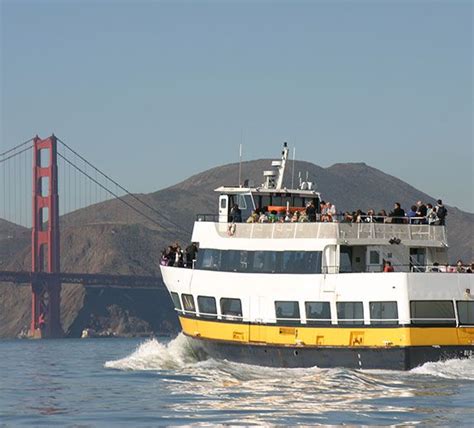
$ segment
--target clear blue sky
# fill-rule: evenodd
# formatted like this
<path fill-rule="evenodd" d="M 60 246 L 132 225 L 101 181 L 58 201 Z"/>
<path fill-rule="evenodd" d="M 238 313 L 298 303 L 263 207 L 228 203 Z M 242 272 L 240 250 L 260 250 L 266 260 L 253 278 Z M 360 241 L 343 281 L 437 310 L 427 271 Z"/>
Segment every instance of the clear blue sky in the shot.
<path fill-rule="evenodd" d="M 43 136 L 55 133 L 134 192 L 149 192 L 163 188 L 207 168 L 236 161 L 243 129 L 245 160 L 276 156 L 284 140 L 297 147 L 297 157 L 326 167 L 338 162 L 363 162 L 400 178 L 432 196 L 443 198 L 446 203 L 474 212 L 473 180 L 473 3 L 469 1 L 315 1 L 311 2 L 227 1 L 42 1 L 2 0 L 1 5 L 1 149 L 6 149 L 37 133 Z"/>

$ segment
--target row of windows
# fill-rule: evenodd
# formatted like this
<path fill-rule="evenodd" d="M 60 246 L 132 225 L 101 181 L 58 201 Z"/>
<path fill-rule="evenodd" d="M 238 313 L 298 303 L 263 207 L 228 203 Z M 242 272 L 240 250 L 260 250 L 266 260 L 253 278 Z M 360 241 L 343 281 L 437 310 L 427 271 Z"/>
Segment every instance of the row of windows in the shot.
<path fill-rule="evenodd" d="M 195 267 L 198 269 L 231 272 L 264 273 L 299 273 L 304 274 L 321 273 L 321 251 L 255 251 L 235 250 L 203 249 L 199 251 Z"/>
<path fill-rule="evenodd" d="M 221 313 L 225 319 L 242 319 L 242 307 L 240 299 L 230 298 L 220 298 L 220 305 Z M 217 309 L 216 300 L 214 297 L 206 296 L 198 296 L 197 300 L 200 316 L 204 318 L 215 319 L 217 318 Z M 196 313 L 196 308 L 193 296 L 189 294 L 181 294 L 183 305 L 182 307 L 178 294 L 171 291 L 171 295 L 175 308 L 180 311 L 184 311 L 186 313 Z"/>
<path fill-rule="evenodd" d="M 410 301 L 411 323 L 418 325 L 440 324 L 447 325 L 456 325 L 456 318 L 453 301 Z M 398 313 L 397 302 L 393 301 L 369 302 L 371 324 L 378 325 L 398 324 Z M 364 310 L 362 302 L 336 302 L 338 324 L 344 325 L 364 325 Z M 307 325 L 327 325 L 332 324 L 330 302 L 304 302 Z M 276 320 L 287 323 L 300 323 L 300 312 L 299 301 L 274 301 Z M 226 319 L 242 319 L 242 305 L 240 299 L 230 298 L 220 298 L 221 315 Z M 198 296 L 197 300 L 200 316 L 213 319 L 217 318 L 217 307 L 215 298 L 208 296 Z M 474 301 L 457 301 L 458 318 L 461 325 L 474 325 Z M 189 294 L 181 294 L 185 312 L 196 313 L 196 308 L 193 296 Z M 171 294 L 176 309 L 183 311 L 178 294 L 173 292 Z"/>

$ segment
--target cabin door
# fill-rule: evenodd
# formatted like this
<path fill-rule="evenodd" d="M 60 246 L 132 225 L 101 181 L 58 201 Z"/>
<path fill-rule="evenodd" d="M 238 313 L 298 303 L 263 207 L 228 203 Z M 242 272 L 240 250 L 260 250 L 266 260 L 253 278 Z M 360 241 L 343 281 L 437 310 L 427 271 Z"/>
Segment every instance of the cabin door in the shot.
<path fill-rule="evenodd" d="M 219 200 L 219 222 L 222 223 L 227 223 L 229 218 L 229 199 L 228 195 L 220 195 Z"/>
<path fill-rule="evenodd" d="M 380 249 L 375 247 L 368 247 L 367 250 L 366 263 L 367 261 L 367 271 L 370 272 L 380 272 L 383 270 L 382 261 L 382 255 Z"/>
<path fill-rule="evenodd" d="M 410 271 L 417 272 L 422 272 L 425 270 L 426 260 L 426 249 L 424 248 L 410 248 Z"/>

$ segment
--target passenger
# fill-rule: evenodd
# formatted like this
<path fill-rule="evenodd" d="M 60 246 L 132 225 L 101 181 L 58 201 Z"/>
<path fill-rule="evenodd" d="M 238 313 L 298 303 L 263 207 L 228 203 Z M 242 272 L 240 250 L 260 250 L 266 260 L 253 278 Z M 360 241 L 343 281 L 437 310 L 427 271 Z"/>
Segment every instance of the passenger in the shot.
<path fill-rule="evenodd" d="M 337 214 L 335 205 L 329 202 L 326 205 L 327 210 L 327 214 L 328 222 L 333 222 L 336 218 L 336 214 Z"/>
<path fill-rule="evenodd" d="M 269 221 L 268 217 L 265 212 L 261 212 L 261 213 L 258 220 L 259 223 L 267 223 Z"/>
<path fill-rule="evenodd" d="M 256 211 L 254 211 L 256 210 L 252 211 L 250 216 L 248 218 L 246 222 L 247 223 L 257 223 L 259 217 Z"/>
<path fill-rule="evenodd" d="M 394 209 L 393 210 L 389 215 L 391 218 L 391 223 L 399 224 L 403 224 L 404 222 L 405 212 L 401 207 L 400 203 L 396 202 L 394 205 Z"/>
<path fill-rule="evenodd" d="M 176 258 L 176 254 L 175 247 L 173 246 L 169 246 L 167 249 L 166 255 L 167 261 L 167 266 L 174 266 Z"/>
<path fill-rule="evenodd" d="M 462 260 L 458 260 L 456 263 L 455 272 L 458 273 L 464 273 L 465 271 Z"/>
<path fill-rule="evenodd" d="M 437 215 L 435 210 L 433 209 L 433 205 L 429 203 L 428 202 L 427 207 L 426 222 L 430 225 L 440 224 L 439 223 L 439 219 Z"/>
<path fill-rule="evenodd" d="M 308 222 L 308 217 L 305 211 L 303 211 L 302 213 L 301 211 L 299 218 L 299 222 Z"/>
<path fill-rule="evenodd" d="M 284 218 L 284 222 L 291 222 L 292 215 L 291 214 L 290 210 L 288 209 L 287 208 L 286 213 Z"/>
<path fill-rule="evenodd" d="M 434 262 L 432 267 L 430 271 L 433 272 L 441 272 L 440 267 L 439 269 L 439 264 L 438 262 Z"/>
<path fill-rule="evenodd" d="M 375 218 L 375 210 L 373 209 L 369 209 L 365 218 L 365 222 L 372 223 L 376 221 Z"/>
<path fill-rule="evenodd" d="M 166 248 L 162 250 L 161 256 L 160 265 L 167 266 L 169 262 L 168 251 L 168 249 Z"/>
<path fill-rule="evenodd" d="M 353 217 L 351 213 L 347 211 L 344 214 L 344 216 L 342 222 L 345 223 L 351 223 L 353 219 Z"/>
<path fill-rule="evenodd" d="M 413 204 L 407 214 L 409 224 L 415 224 L 417 213 L 417 206 Z"/>
<path fill-rule="evenodd" d="M 474 271 L 474 262 L 473 262 L 466 268 L 465 272 L 468 273 L 473 273 Z"/>
<path fill-rule="evenodd" d="M 448 212 L 444 205 L 443 204 L 441 199 L 438 199 L 437 202 L 436 208 L 435 210 L 437 215 L 439 219 L 439 225 L 445 225 L 446 217 L 448 213 Z"/>
<path fill-rule="evenodd" d="M 176 250 L 175 257 L 175 266 L 179 267 L 183 267 L 184 265 L 184 255 L 182 250 L 180 246 L 178 246 Z"/>
<path fill-rule="evenodd" d="M 196 258 L 198 250 L 198 246 L 196 242 L 192 242 L 188 247 L 187 246 L 185 251 L 186 263 L 186 267 L 188 268 L 192 268 L 193 266 L 193 261 L 197 259 Z"/>
<path fill-rule="evenodd" d="M 358 223 L 359 223 L 363 222 L 366 215 L 362 210 L 358 209 L 355 214 L 355 222 Z"/>
<path fill-rule="evenodd" d="M 295 211 L 293 214 L 292 218 L 291 216 L 291 222 L 294 223 L 299 221 L 300 213 L 300 211 Z"/>
<path fill-rule="evenodd" d="M 394 272 L 394 269 L 390 261 L 386 260 L 384 260 L 384 263 L 383 272 Z"/>
<path fill-rule="evenodd" d="M 416 217 L 418 217 L 417 222 L 417 224 L 426 224 L 427 208 L 427 207 L 420 199 L 417 203 Z"/>
<path fill-rule="evenodd" d="M 277 211 L 273 210 L 272 210 L 270 214 L 268 216 L 268 222 L 273 223 L 278 222 L 278 218 Z"/>
<path fill-rule="evenodd" d="M 242 221 L 242 214 L 240 209 L 238 205 L 236 204 L 234 204 L 230 212 L 230 222 L 237 223 L 241 223 Z"/>
<path fill-rule="evenodd" d="M 377 215 L 377 222 L 384 223 L 385 223 L 388 218 L 388 216 L 385 210 L 383 209 L 379 211 Z"/>
<path fill-rule="evenodd" d="M 306 208 L 306 213 L 309 222 L 316 222 L 316 208 L 314 202 L 312 200 Z"/>

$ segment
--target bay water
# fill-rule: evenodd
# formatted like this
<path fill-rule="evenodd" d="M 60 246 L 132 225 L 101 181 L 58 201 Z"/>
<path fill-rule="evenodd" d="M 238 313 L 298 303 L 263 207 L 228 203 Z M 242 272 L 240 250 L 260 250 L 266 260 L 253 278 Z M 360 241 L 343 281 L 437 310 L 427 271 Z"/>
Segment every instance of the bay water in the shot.
<path fill-rule="evenodd" d="M 184 336 L 180 335 L 173 339 L 70 339 L 37 341 L 19 340 L 0 340 L 0 427 L 17 426 L 102 426 L 219 425 L 305 425 L 332 424 L 411 426 L 474 426 L 474 359 L 429 363 L 407 372 L 339 369 L 275 369 L 216 360 L 198 361 L 188 346 Z"/>

